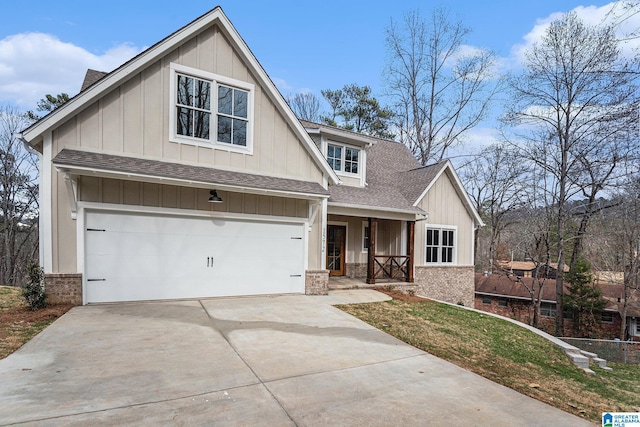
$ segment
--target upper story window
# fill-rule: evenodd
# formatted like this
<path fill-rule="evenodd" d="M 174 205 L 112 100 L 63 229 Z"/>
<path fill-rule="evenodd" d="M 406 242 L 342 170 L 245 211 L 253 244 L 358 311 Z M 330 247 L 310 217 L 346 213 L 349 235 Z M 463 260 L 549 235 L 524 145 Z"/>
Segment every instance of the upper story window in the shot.
<path fill-rule="evenodd" d="M 328 162 L 333 169 L 338 172 L 342 172 L 352 174 L 358 174 L 360 169 L 360 150 L 355 148 L 329 143 L 327 149 L 327 158 Z"/>
<path fill-rule="evenodd" d="M 437 228 L 428 227 L 426 230 L 426 263 L 455 263 L 455 229 Z"/>
<path fill-rule="evenodd" d="M 252 152 L 252 113 L 253 85 L 247 83 L 182 66 L 175 64 L 171 64 L 172 74 L 172 122 L 171 139 L 175 142 L 212 145 L 232 151 Z"/>

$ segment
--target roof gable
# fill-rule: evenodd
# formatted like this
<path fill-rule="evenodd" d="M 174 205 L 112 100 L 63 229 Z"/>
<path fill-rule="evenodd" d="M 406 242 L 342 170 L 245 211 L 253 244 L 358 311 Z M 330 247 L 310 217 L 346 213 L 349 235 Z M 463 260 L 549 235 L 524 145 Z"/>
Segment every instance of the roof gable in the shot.
<path fill-rule="evenodd" d="M 335 172 L 331 169 L 319 150 L 293 113 L 276 87 L 219 6 L 218 6 L 144 51 L 118 68 L 88 85 L 83 85 L 84 90 L 69 101 L 23 131 L 19 138 L 34 146 L 40 142 L 45 133 L 60 125 L 70 118 L 80 113 L 98 99 L 106 95 L 112 90 L 125 82 L 130 76 L 140 72 L 169 53 L 174 49 L 192 38 L 208 27 L 216 25 L 228 40 L 235 53 L 240 56 L 260 84 L 278 112 L 282 115 L 292 131 L 308 152 L 316 165 L 331 182 L 336 183 L 340 182 Z"/>
<path fill-rule="evenodd" d="M 445 174 L 448 176 L 460 200 L 463 204 L 468 213 L 473 219 L 475 224 L 482 227 L 484 224 L 478 213 L 474 207 L 456 172 L 451 163 L 450 160 L 445 160 L 433 166 L 439 166 L 439 169 L 431 181 L 426 187 L 423 192 L 414 202 L 416 206 L 420 203 L 437 181 Z M 434 173 L 425 169 L 424 173 L 427 174 Z"/>

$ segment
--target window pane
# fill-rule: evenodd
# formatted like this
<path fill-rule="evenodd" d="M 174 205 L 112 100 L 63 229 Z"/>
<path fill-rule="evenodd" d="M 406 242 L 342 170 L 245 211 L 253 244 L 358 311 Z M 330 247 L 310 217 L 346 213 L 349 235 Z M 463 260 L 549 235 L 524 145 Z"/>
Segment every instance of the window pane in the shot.
<path fill-rule="evenodd" d="M 202 80 L 196 80 L 195 105 L 197 108 L 209 110 L 210 108 L 210 83 Z"/>
<path fill-rule="evenodd" d="M 240 90 L 234 90 L 234 104 L 233 115 L 237 117 L 247 118 L 248 93 Z"/>
<path fill-rule="evenodd" d="M 210 114 L 205 112 L 199 111 L 195 111 L 194 131 L 193 136 L 199 138 L 205 139 L 209 139 L 210 129 Z"/>
<path fill-rule="evenodd" d="M 218 112 L 223 114 L 232 115 L 232 96 L 233 92 L 231 88 L 223 86 L 218 86 Z"/>
<path fill-rule="evenodd" d="M 193 79 L 182 75 L 178 75 L 177 94 L 177 104 L 189 106 L 193 106 Z"/>
<path fill-rule="evenodd" d="M 179 135 L 192 136 L 192 110 L 185 108 L 181 107 L 177 107 L 177 134 Z"/>
<path fill-rule="evenodd" d="M 227 143 L 231 143 L 232 127 L 232 119 L 228 117 L 218 116 L 218 124 L 217 141 Z"/>
<path fill-rule="evenodd" d="M 337 171 L 342 171 L 342 147 L 332 145 L 328 145 L 327 158 L 328 162 L 333 169 Z"/>
<path fill-rule="evenodd" d="M 358 155 L 359 151 L 347 148 L 345 148 L 345 172 L 354 173 L 358 173 Z"/>
<path fill-rule="evenodd" d="M 237 119 L 233 119 L 233 144 L 236 145 L 246 146 L 247 122 Z"/>
<path fill-rule="evenodd" d="M 442 247 L 442 255 L 441 262 L 445 262 L 449 263 L 452 262 L 452 248 L 448 247 Z"/>
<path fill-rule="evenodd" d="M 363 235 L 364 233 L 363 240 L 363 249 L 368 249 L 369 245 L 369 227 L 367 226 L 366 225 L 363 229 Z"/>
<path fill-rule="evenodd" d="M 429 245 L 433 245 L 433 236 L 434 230 L 427 229 L 426 240 L 426 244 Z"/>

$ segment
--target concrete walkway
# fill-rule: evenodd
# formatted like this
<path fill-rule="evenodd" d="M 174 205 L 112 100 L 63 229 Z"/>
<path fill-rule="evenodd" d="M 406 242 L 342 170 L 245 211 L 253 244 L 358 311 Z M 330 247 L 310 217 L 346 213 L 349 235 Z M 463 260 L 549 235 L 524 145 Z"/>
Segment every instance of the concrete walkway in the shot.
<path fill-rule="evenodd" d="M 330 304 L 385 299 L 384 295 L 371 290 L 336 291 L 325 297 L 295 296 L 259 297 L 86 306 L 74 308 L 13 355 L 0 362 L 0 425 L 20 424 L 33 425 L 234 425 L 297 426 L 380 425 L 526 426 L 531 425 L 578 426 L 589 423 L 471 373 L 410 346 L 336 309 Z"/>

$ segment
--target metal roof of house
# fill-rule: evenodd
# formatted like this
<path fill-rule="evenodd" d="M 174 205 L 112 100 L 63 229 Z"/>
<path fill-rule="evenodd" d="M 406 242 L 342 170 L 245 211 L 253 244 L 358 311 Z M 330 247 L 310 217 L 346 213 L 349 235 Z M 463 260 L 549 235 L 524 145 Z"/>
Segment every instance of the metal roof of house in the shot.
<path fill-rule="evenodd" d="M 216 169 L 209 167 L 191 165 L 153 160 L 68 149 L 64 149 L 53 158 L 53 163 L 57 168 L 83 172 L 81 174 L 103 173 L 119 175 L 135 175 L 141 179 L 147 177 L 150 181 L 163 180 L 171 180 L 176 182 L 191 182 L 214 186 L 221 186 L 288 193 L 325 197 L 330 194 L 319 183 Z"/>

